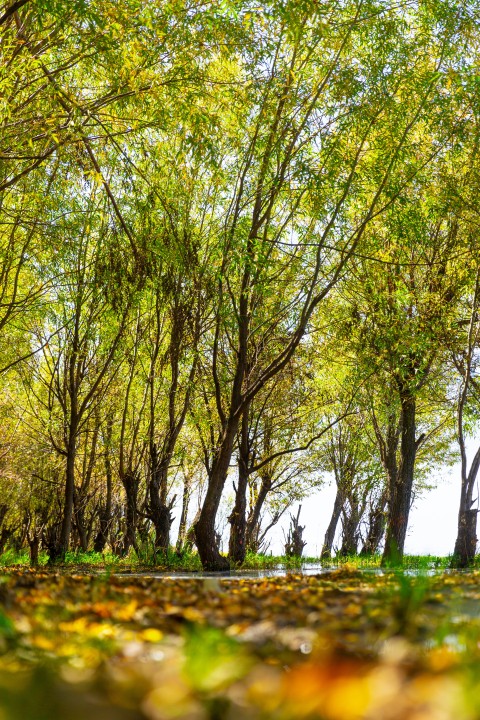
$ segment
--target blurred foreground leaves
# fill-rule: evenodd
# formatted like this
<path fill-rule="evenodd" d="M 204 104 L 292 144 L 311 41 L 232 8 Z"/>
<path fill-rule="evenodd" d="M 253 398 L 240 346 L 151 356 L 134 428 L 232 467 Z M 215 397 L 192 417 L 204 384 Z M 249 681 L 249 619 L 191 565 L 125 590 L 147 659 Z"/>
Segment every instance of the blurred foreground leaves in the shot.
<path fill-rule="evenodd" d="M 142 577 L 62 575 L 40 571 L 7 572 L 0 587 L 0 720 L 142 720 L 248 718 L 350 720 L 473 720 L 480 717 L 480 573 L 439 575 L 429 578 L 390 573 L 382 574 L 362 573 L 347 569 L 318 576 L 259 579 L 183 579 Z"/>

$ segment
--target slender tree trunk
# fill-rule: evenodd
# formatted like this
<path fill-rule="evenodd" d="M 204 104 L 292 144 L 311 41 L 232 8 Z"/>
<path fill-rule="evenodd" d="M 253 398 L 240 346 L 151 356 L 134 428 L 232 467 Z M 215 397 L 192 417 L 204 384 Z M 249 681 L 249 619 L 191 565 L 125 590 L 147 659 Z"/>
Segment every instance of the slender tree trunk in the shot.
<path fill-rule="evenodd" d="M 99 529 L 94 541 L 94 551 L 99 553 L 103 552 L 107 543 L 109 530 L 111 524 L 112 510 L 112 499 L 113 477 L 110 454 L 113 424 L 110 418 L 107 423 L 107 431 L 106 435 L 107 443 L 105 458 L 106 499 L 105 504 L 100 508 Z"/>
<path fill-rule="evenodd" d="M 383 557 L 383 562 L 387 564 L 401 564 L 403 558 L 405 541 L 411 504 L 414 475 L 414 470 L 417 446 L 415 434 L 416 430 L 416 401 L 413 395 L 405 395 L 401 398 L 402 418 L 401 441 L 401 453 L 399 470 L 396 477 L 391 479 L 386 541 Z"/>
<path fill-rule="evenodd" d="M 325 536 L 321 554 L 321 559 L 326 559 L 330 558 L 337 527 L 340 517 L 343 505 L 343 494 L 337 485 L 336 495 L 331 517 Z"/>
<path fill-rule="evenodd" d="M 197 523 L 200 517 L 201 512 L 201 508 L 199 508 L 196 513 L 192 523 L 186 533 L 185 539 L 184 550 L 188 552 L 192 550 L 193 546 L 196 546 L 195 529 Z"/>
<path fill-rule="evenodd" d="M 240 565 L 244 562 L 246 553 L 246 535 L 247 521 L 246 517 L 247 503 L 247 493 L 249 474 L 248 468 L 249 460 L 249 440 L 248 435 L 249 425 L 248 421 L 249 409 L 247 404 L 243 412 L 240 439 L 238 466 L 238 481 L 235 496 L 235 504 L 229 519 L 231 525 L 229 543 L 229 558 L 236 564 Z"/>
<path fill-rule="evenodd" d="M 199 519 L 195 526 L 195 535 L 197 548 L 200 556 L 203 568 L 210 571 L 227 571 L 230 567 L 229 561 L 221 555 L 218 549 L 215 528 L 215 522 L 231 459 L 236 435 L 238 430 L 239 420 L 234 416 L 227 422 L 218 453 L 212 465 L 205 499 L 201 510 Z"/>
<path fill-rule="evenodd" d="M 62 521 L 58 541 L 50 548 L 49 564 L 59 561 L 63 561 L 68 550 L 69 546 L 74 508 L 75 478 L 76 442 L 77 436 L 77 423 L 71 422 L 69 440 L 67 445 L 64 501 Z"/>
<path fill-rule="evenodd" d="M 88 541 L 87 530 L 85 526 L 84 497 L 83 499 L 75 486 L 74 491 L 74 512 L 73 517 L 78 535 L 79 545 L 82 552 L 86 552 L 88 549 Z"/>
<path fill-rule="evenodd" d="M 136 533 L 138 520 L 137 501 L 138 497 L 139 479 L 137 474 L 133 471 L 129 471 L 121 478 L 126 494 L 126 504 L 125 531 L 122 549 L 122 555 L 126 555 L 131 547 L 137 550 Z"/>
<path fill-rule="evenodd" d="M 474 503 L 473 492 L 480 464 L 480 447 L 477 451 L 471 465 L 469 472 L 467 476 L 467 459 L 463 442 L 462 461 L 462 482 L 460 502 L 458 517 L 457 536 L 451 566 L 462 568 L 472 565 L 475 557 L 477 544 L 477 520 L 478 510 L 471 507 Z M 461 431 L 463 435 L 463 427 Z"/>
<path fill-rule="evenodd" d="M 2 503 L 1 505 L 0 503 L 0 527 L 2 527 L 4 520 L 9 509 L 9 507 L 6 503 Z"/>
<path fill-rule="evenodd" d="M 177 539 L 176 546 L 176 553 L 181 554 L 184 549 L 187 533 L 187 525 L 188 513 L 191 491 L 191 479 L 189 476 L 185 476 L 182 500 L 182 508 Z"/>
<path fill-rule="evenodd" d="M 262 479 L 259 491 L 252 509 L 248 516 L 246 528 L 246 548 L 253 552 L 258 552 L 258 540 L 260 527 L 261 515 L 266 498 L 272 486 L 272 482 L 270 477 L 266 475 L 262 477 Z"/>

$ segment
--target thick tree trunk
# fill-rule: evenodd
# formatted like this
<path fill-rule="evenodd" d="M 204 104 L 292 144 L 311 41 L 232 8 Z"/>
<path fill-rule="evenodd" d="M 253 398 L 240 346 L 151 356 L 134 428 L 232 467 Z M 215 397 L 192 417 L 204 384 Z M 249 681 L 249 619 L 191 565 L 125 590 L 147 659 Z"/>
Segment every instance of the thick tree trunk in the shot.
<path fill-rule="evenodd" d="M 386 515 L 385 517 L 386 494 L 383 493 L 378 503 L 369 513 L 369 526 L 367 535 L 360 553 L 361 556 L 371 555 L 377 552 L 383 537 L 385 529 Z"/>
<path fill-rule="evenodd" d="M 458 529 L 454 552 L 454 558 L 451 564 L 456 567 L 463 568 L 472 565 L 475 558 L 477 542 L 476 530 L 477 528 L 477 518 L 478 510 L 474 509 L 462 509 L 459 514 Z"/>
<path fill-rule="evenodd" d="M 246 518 L 247 502 L 246 496 L 247 492 L 249 474 L 248 467 L 249 462 L 248 421 L 248 416 L 249 410 L 247 405 L 243 411 L 238 463 L 238 483 L 236 488 L 234 509 L 228 519 L 231 525 L 229 543 L 229 559 L 236 564 L 240 565 L 244 562 L 246 554 L 246 534 L 247 522 Z"/>
<path fill-rule="evenodd" d="M 160 502 L 159 504 L 150 508 L 152 522 L 153 522 L 155 530 L 155 551 L 163 554 L 167 554 L 170 546 L 170 533 L 172 518 L 170 508 Z"/>
<path fill-rule="evenodd" d="M 153 442 L 150 453 L 151 471 L 149 485 L 149 503 L 148 514 L 153 523 L 155 530 L 155 551 L 166 554 L 168 553 L 170 542 L 170 531 L 172 520 L 170 508 L 167 504 L 167 475 L 171 460 L 171 454 L 169 453 L 164 457 L 158 457 L 157 448 Z"/>
<path fill-rule="evenodd" d="M 121 479 L 126 495 L 125 532 L 121 551 L 122 555 L 126 555 L 131 547 L 137 550 L 136 533 L 138 518 L 137 503 L 139 483 L 138 475 L 132 471 L 128 471 Z"/>
<path fill-rule="evenodd" d="M 39 551 L 40 545 L 41 533 L 34 531 L 33 535 L 28 539 L 29 546 L 30 552 L 30 565 L 34 567 L 38 565 L 39 559 Z"/>
<path fill-rule="evenodd" d="M 167 477 L 166 468 L 161 466 L 154 468 L 149 486 L 150 494 L 149 516 L 153 523 L 155 530 L 155 551 L 162 553 L 167 553 L 170 546 L 170 528 L 172 524 L 172 518 L 169 507 L 166 502 L 167 482 Z"/>
<path fill-rule="evenodd" d="M 358 527 L 360 520 L 358 509 L 356 506 L 352 507 L 349 515 L 344 515 L 344 523 L 342 533 L 342 545 L 340 551 L 340 555 L 344 557 L 356 555 L 358 550 Z"/>
<path fill-rule="evenodd" d="M 411 504 L 417 444 L 415 435 L 416 429 L 416 401 L 414 396 L 404 395 L 401 399 L 402 415 L 401 448 L 400 466 L 396 478 L 391 478 L 386 542 L 382 561 L 386 564 L 401 564 L 403 558 L 405 541 Z"/>
<path fill-rule="evenodd" d="M 229 561 L 219 553 L 215 528 L 216 518 L 232 455 L 239 422 L 238 418 L 235 416 L 227 423 L 217 455 L 211 468 L 207 490 L 204 502 L 201 510 L 199 519 L 195 526 L 195 535 L 197 548 L 200 556 L 203 568 L 209 571 L 225 571 L 230 569 Z"/>
<path fill-rule="evenodd" d="M 340 517 L 343 505 L 343 494 L 337 486 L 337 491 L 331 517 L 325 536 L 321 554 L 321 559 L 326 559 L 330 558 L 337 527 Z"/>

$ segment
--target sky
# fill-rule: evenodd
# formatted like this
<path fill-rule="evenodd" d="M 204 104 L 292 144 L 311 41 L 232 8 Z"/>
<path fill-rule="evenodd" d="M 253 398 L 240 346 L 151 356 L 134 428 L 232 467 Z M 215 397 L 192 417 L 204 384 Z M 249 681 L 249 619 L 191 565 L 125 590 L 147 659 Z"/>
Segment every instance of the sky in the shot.
<path fill-rule="evenodd" d="M 449 467 L 439 468 L 437 477 L 433 480 L 438 483 L 436 488 L 426 492 L 416 500 L 410 514 L 405 550 L 406 554 L 423 555 L 428 554 L 441 556 L 451 554 L 455 543 L 460 487 L 460 468 L 458 464 Z M 302 502 L 300 525 L 305 526 L 303 536 L 307 544 L 304 551 L 305 556 L 319 556 L 332 510 L 335 496 L 335 485 L 332 482 Z M 286 517 L 279 528 L 272 531 L 270 549 L 273 554 L 283 554 L 284 539 L 283 531 L 288 528 L 290 518 Z M 297 503 L 293 511 L 296 515 Z"/>
<path fill-rule="evenodd" d="M 456 536 L 458 507 L 460 495 L 460 463 L 449 466 L 439 466 L 427 481 L 435 487 L 416 499 L 410 514 L 405 549 L 406 554 L 446 556 L 453 553 Z M 318 491 L 302 501 L 300 524 L 305 527 L 303 537 L 306 542 L 304 556 L 319 557 L 325 533 L 330 519 L 335 497 L 335 486 L 333 480 L 327 481 Z M 270 531 L 268 552 L 277 555 L 284 555 L 285 535 L 288 529 L 290 514 L 287 510 L 277 526 Z M 228 535 L 229 525 L 226 519 L 228 511 L 224 502 L 219 514 L 219 525 L 224 527 L 222 550 L 226 552 L 228 548 Z M 472 459 L 479 441 L 470 439 L 467 443 L 467 451 L 468 461 Z M 228 478 L 226 494 L 231 504 L 233 499 L 232 477 Z M 180 512 L 178 508 L 172 530 L 172 540 L 176 539 Z M 298 502 L 292 506 L 291 514 L 296 515 L 298 507 Z M 189 515 L 194 514 L 195 509 L 193 502 Z M 341 523 L 339 522 L 335 547 L 340 531 Z"/>

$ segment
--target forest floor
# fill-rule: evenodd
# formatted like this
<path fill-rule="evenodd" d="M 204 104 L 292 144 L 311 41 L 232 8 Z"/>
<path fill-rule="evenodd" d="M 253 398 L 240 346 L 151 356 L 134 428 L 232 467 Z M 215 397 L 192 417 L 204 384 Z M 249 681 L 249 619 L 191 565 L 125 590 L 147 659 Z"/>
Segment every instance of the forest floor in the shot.
<path fill-rule="evenodd" d="M 480 572 L 436 572 L 432 573 L 370 572 L 348 566 L 318 575 L 291 574 L 281 577 L 255 578 L 182 578 L 100 572 L 93 574 L 20 567 L 4 568 L 0 580 L 0 719 L 6 720 L 164 720 L 183 718 L 191 720 L 293 719 L 354 720 L 472 720 L 480 718 Z"/>

